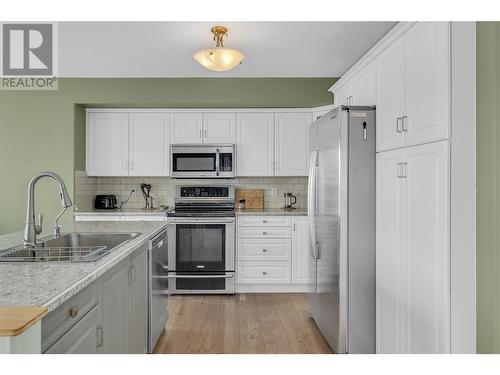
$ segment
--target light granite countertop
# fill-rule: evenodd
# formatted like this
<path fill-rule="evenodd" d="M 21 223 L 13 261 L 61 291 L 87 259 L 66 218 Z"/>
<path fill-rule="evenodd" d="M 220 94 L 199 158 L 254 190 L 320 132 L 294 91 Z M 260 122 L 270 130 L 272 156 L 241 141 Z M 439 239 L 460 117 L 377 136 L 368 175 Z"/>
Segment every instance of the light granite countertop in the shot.
<path fill-rule="evenodd" d="M 235 210 L 236 216 L 246 216 L 250 215 L 257 216 L 307 216 L 307 209 L 300 209 L 286 210 L 279 208 L 265 208 L 263 209 L 253 209 Z"/>
<path fill-rule="evenodd" d="M 167 224 L 163 221 L 152 221 L 148 222 L 78 222 L 66 225 L 62 229 L 62 233 L 75 232 L 103 232 L 118 233 L 141 232 L 139 236 L 116 248 L 110 253 L 95 262 L 81 263 L 63 263 L 51 262 L 29 263 L 0 263 L 0 306 L 5 307 L 38 306 L 45 306 L 51 311 L 95 280 L 108 270 L 131 254 L 148 239 L 157 233 Z M 11 234 L 0 236 L 0 250 L 19 244 L 22 238 L 22 231 Z M 44 236 L 50 236 L 50 231 L 41 234 L 40 239 Z"/>
<path fill-rule="evenodd" d="M 109 210 L 105 209 L 85 209 L 85 210 L 74 211 L 74 216 L 120 216 L 166 216 L 166 214 L 170 209 L 166 210 L 156 209 L 152 210 L 136 209 L 122 209 L 124 210 L 117 209 L 113 209 Z"/>

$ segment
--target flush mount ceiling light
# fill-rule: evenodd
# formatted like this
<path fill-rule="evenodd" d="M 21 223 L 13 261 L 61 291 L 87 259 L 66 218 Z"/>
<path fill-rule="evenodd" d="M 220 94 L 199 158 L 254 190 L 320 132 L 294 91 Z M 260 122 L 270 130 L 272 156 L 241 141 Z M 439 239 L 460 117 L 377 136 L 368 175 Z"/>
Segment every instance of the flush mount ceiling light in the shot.
<path fill-rule="evenodd" d="M 216 42 L 215 48 L 204 49 L 197 52 L 192 57 L 199 63 L 206 68 L 213 71 L 224 71 L 229 70 L 242 63 L 244 57 L 243 53 L 238 50 L 224 47 L 223 44 L 223 36 L 227 37 L 227 28 L 223 26 L 214 26 L 211 30 L 214 35 L 214 39 Z"/>

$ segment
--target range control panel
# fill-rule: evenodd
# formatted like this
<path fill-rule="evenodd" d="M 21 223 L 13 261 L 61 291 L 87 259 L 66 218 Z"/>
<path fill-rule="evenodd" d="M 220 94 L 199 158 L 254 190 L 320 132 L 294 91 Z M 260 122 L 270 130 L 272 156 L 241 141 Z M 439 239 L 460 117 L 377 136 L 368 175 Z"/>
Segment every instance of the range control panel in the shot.
<path fill-rule="evenodd" d="M 216 187 L 198 186 L 186 186 L 180 188 L 180 197 L 184 198 L 195 197 L 199 197 L 203 198 L 207 197 L 211 198 L 212 197 L 220 197 L 225 198 L 229 197 L 229 187 Z"/>

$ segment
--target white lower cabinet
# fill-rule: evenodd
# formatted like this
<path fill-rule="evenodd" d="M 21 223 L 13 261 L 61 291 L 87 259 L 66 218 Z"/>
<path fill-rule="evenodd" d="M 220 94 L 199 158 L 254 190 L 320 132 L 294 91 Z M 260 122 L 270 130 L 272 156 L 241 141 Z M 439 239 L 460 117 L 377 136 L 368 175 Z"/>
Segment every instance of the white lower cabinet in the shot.
<path fill-rule="evenodd" d="M 449 141 L 441 141 L 377 154 L 377 230 L 376 294 L 377 353 L 450 353 L 450 263 L 449 216 Z"/>
<path fill-rule="evenodd" d="M 116 266 L 107 275 L 103 276 L 99 290 L 100 292 L 101 317 L 103 334 L 100 352 L 109 354 L 116 353 L 145 353 L 147 349 L 147 319 L 148 299 L 147 252 L 146 245 L 144 245 L 130 257 Z"/>
<path fill-rule="evenodd" d="M 97 354 L 98 338 L 99 307 L 96 306 L 90 311 L 52 346 L 44 353 L 48 354 Z"/>
<path fill-rule="evenodd" d="M 42 323 L 42 352 L 50 354 L 90 354 L 94 353 L 117 354 L 142 354 L 147 352 L 148 332 L 148 271 L 147 267 L 148 257 L 147 248 L 144 244 L 130 256 L 108 271 L 98 279 L 43 318 Z"/>
<path fill-rule="evenodd" d="M 292 283 L 297 284 L 309 284 L 309 243 L 308 220 L 307 216 L 297 216 L 293 218 L 292 231 Z"/>
<path fill-rule="evenodd" d="M 240 216 L 238 220 L 237 241 L 237 278 L 239 291 L 268 292 L 284 292 L 303 291 L 308 283 L 308 229 L 306 216 Z"/>

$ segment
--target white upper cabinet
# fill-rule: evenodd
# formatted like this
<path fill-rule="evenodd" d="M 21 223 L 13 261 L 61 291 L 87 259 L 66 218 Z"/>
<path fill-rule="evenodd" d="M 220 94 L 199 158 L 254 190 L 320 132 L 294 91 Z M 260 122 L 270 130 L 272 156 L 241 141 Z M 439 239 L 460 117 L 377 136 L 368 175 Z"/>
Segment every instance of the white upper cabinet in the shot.
<path fill-rule="evenodd" d="M 404 36 L 393 44 L 379 56 L 376 62 L 377 72 L 377 85 L 376 132 L 376 145 L 377 151 L 381 151 L 403 147 L 404 142 L 402 126 L 402 118 L 404 110 Z"/>
<path fill-rule="evenodd" d="M 89 176 L 127 176 L 129 165 L 129 113 L 99 112 L 94 113 L 89 113 L 87 119 L 86 148 L 86 171 Z"/>
<path fill-rule="evenodd" d="M 336 106 L 339 105 L 348 105 L 352 104 L 352 82 L 348 81 L 341 87 L 334 92 L 334 103 Z"/>
<path fill-rule="evenodd" d="M 169 172 L 169 147 L 170 143 L 169 124 L 169 118 L 168 113 L 144 113 L 139 112 L 130 114 L 130 176 L 168 176 Z"/>
<path fill-rule="evenodd" d="M 419 22 L 410 29 L 406 34 L 405 73 L 405 89 L 406 107 L 404 123 L 405 145 L 415 145 L 449 138 L 450 88 L 450 26 L 448 22 Z"/>
<path fill-rule="evenodd" d="M 213 144 L 234 144 L 236 141 L 236 136 L 235 113 L 224 113 L 203 113 L 203 127 L 204 143 Z"/>
<path fill-rule="evenodd" d="M 374 61 L 372 61 L 353 77 L 351 85 L 352 87 L 352 96 L 351 105 L 364 105 L 371 106 L 376 105 L 376 65 Z"/>
<path fill-rule="evenodd" d="M 417 145 L 449 138 L 450 130 L 450 77 L 451 73 L 450 56 L 450 25 L 446 22 L 418 22 L 377 58 L 377 152 L 402 147 Z"/>
<path fill-rule="evenodd" d="M 237 113 L 237 176 L 274 176 L 274 113 Z"/>
<path fill-rule="evenodd" d="M 175 113 L 176 112 L 170 114 L 171 131 L 171 140 L 172 144 L 194 144 L 203 143 L 203 114 L 200 112 L 189 112 Z"/>
<path fill-rule="evenodd" d="M 308 167 L 309 127 L 312 122 L 312 117 L 311 113 L 275 113 L 275 176 L 308 176 Z"/>

